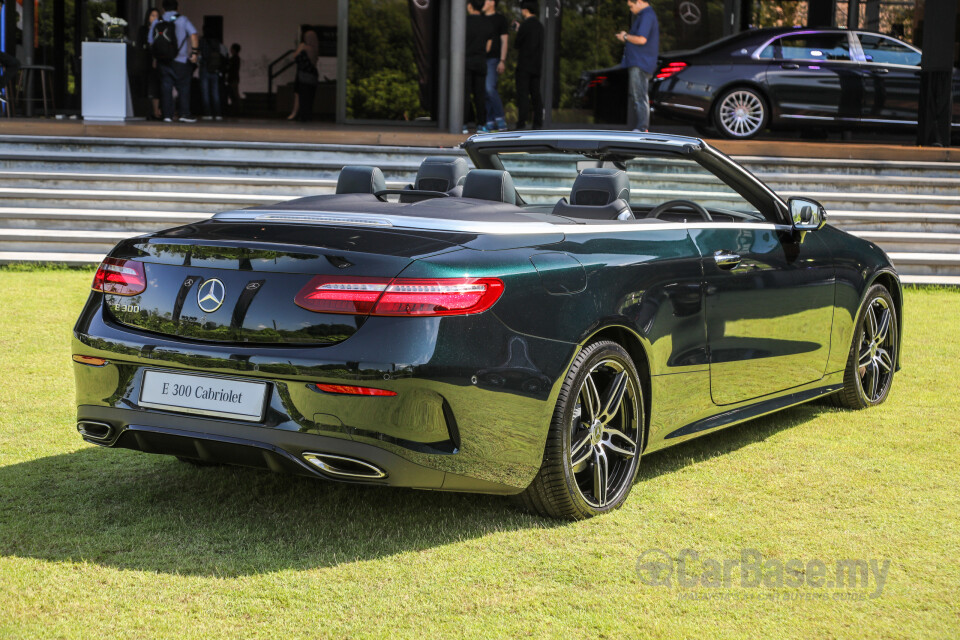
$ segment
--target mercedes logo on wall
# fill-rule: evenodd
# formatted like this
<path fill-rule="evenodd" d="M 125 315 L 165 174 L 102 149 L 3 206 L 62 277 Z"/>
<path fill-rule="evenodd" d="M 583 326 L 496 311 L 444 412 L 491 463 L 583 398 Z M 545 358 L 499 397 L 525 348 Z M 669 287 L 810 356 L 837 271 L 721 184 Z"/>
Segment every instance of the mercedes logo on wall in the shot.
<path fill-rule="evenodd" d="M 413 0 L 414 6 L 418 9 L 424 10 L 428 8 L 430 4 L 430 0 Z"/>
<path fill-rule="evenodd" d="M 225 288 L 223 283 L 217 279 L 209 279 L 200 286 L 197 294 L 198 304 L 201 310 L 207 313 L 212 313 L 219 309 L 222 305 L 225 297 Z"/>
<path fill-rule="evenodd" d="M 692 25 L 698 24 L 701 19 L 701 10 L 695 3 L 689 0 L 687 0 L 680 3 L 678 7 L 678 14 L 682 21 L 687 24 Z"/>

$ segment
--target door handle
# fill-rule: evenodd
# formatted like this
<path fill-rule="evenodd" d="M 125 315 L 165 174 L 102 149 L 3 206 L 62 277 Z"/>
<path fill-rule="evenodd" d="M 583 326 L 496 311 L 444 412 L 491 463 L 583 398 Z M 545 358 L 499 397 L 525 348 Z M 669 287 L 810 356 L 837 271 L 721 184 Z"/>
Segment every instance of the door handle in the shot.
<path fill-rule="evenodd" d="M 714 258 L 717 265 L 720 269 L 731 270 L 738 266 L 742 260 L 740 255 L 730 252 L 720 250 L 714 253 Z"/>
<path fill-rule="evenodd" d="M 875 73 L 880 74 L 885 74 L 889 73 L 889 69 L 885 68 L 878 68 L 874 70 Z"/>
<path fill-rule="evenodd" d="M 782 69 L 799 69 L 799 64 L 793 63 L 782 63 L 781 66 Z"/>

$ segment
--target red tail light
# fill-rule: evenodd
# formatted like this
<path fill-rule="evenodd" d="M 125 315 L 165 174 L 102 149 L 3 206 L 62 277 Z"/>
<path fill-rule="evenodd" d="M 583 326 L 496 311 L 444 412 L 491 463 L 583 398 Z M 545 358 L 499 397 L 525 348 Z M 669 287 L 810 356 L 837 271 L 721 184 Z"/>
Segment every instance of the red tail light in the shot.
<path fill-rule="evenodd" d="M 329 393 L 348 395 L 377 396 L 396 396 L 397 392 L 382 389 L 356 386 L 318 383 L 314 385 L 318 390 Z"/>
<path fill-rule="evenodd" d="M 136 295 L 143 292 L 146 288 L 146 281 L 143 263 L 130 260 L 105 258 L 96 272 L 93 284 L 93 290 L 115 295 L 128 296 Z"/>
<path fill-rule="evenodd" d="M 671 62 L 661 68 L 656 75 L 656 79 L 664 79 L 672 76 L 681 71 L 688 66 L 686 62 Z"/>
<path fill-rule="evenodd" d="M 608 77 L 606 76 L 597 76 L 589 81 L 588 87 L 593 87 L 603 85 L 607 81 Z"/>
<path fill-rule="evenodd" d="M 348 277 L 316 276 L 298 294 L 294 300 L 297 305 L 314 312 L 356 314 L 382 316 L 439 316 L 476 314 L 487 310 L 498 300 L 503 291 L 503 282 L 495 278 L 419 279 L 403 278 L 387 279 Z"/>

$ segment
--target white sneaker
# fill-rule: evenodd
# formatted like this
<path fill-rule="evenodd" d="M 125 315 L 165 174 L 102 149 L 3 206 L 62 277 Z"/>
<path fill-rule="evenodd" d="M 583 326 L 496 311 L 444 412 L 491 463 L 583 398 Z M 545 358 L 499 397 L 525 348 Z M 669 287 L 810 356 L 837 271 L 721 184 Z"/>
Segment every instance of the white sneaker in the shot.
<path fill-rule="evenodd" d="M 180 119 L 179 117 L 179 122 L 186 123 L 196 123 L 197 121 L 198 120 L 194 117 L 181 117 Z"/>
<path fill-rule="evenodd" d="M 167 118 L 163 118 L 163 122 L 168 123 L 172 123 L 173 121 L 173 119 L 169 117 L 165 117 Z"/>
<path fill-rule="evenodd" d="M 216 121 L 222 121 L 223 119 L 223 117 L 221 116 L 217 116 L 213 119 Z"/>
<path fill-rule="evenodd" d="M 201 120 L 208 121 L 213 119 L 212 116 L 202 116 Z"/>

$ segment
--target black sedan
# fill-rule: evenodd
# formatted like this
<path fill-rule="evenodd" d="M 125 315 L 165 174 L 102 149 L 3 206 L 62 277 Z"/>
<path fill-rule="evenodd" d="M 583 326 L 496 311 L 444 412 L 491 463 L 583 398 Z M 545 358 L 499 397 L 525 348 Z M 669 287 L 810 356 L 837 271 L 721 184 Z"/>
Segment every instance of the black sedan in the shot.
<path fill-rule="evenodd" d="M 835 29 L 776 28 L 747 31 L 714 42 L 694 51 L 666 53 L 662 55 L 659 69 L 651 83 L 651 103 L 657 115 L 692 123 L 702 130 L 708 127 L 727 138 L 750 139 L 765 129 L 805 129 L 903 128 L 916 127 L 920 92 L 920 50 L 894 38 L 876 33 Z M 582 105 L 594 109 L 596 120 L 604 122 L 625 122 L 626 84 L 625 70 L 613 68 L 584 73 L 577 92 Z M 954 71 L 954 131 L 960 131 L 960 73 Z"/>
<path fill-rule="evenodd" d="M 622 505 L 636 477 L 641 456 L 770 412 L 825 396 L 850 409 L 877 406 L 888 397 L 899 362 L 902 295 L 896 272 L 882 249 L 825 224 L 825 212 L 814 200 L 784 200 L 738 165 L 697 138 L 613 132 L 532 132 L 475 136 L 464 145 L 477 170 L 455 155 L 426 159 L 410 188 L 390 190 L 376 167 L 344 167 L 334 193 L 215 215 L 213 219 L 123 241 L 103 261 L 73 334 L 79 432 L 89 444 L 177 456 L 186 462 L 237 464 L 339 481 L 457 491 L 520 494 L 529 508 L 553 517 L 584 518 Z"/>

